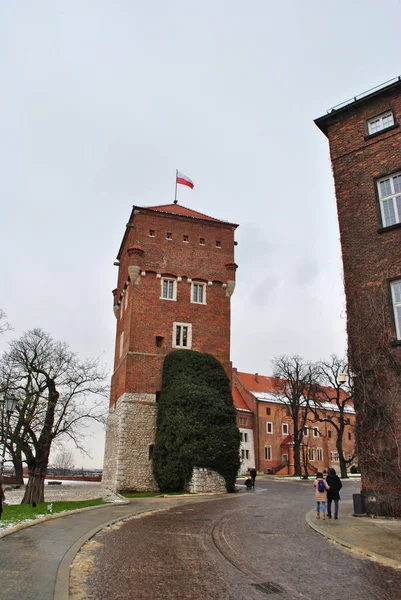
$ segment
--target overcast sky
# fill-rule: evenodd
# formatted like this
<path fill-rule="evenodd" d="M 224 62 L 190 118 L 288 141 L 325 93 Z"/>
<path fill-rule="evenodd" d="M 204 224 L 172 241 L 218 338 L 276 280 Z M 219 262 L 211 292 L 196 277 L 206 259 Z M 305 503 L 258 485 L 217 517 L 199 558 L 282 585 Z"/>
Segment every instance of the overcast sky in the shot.
<path fill-rule="evenodd" d="M 116 285 L 117 269 L 113 265 L 133 204 L 149 206 L 173 202 L 176 167 L 194 180 L 195 189 L 179 188 L 179 203 L 211 216 L 240 224 L 236 236 L 237 287 L 232 298 L 232 362 L 239 370 L 270 375 L 273 356 L 296 353 L 312 361 L 345 351 L 345 315 L 339 235 L 328 142 L 312 121 L 332 106 L 401 74 L 400 1 L 341 0 L 334 3 L 314 1 L 161 0 L 24 1 L 3 3 L 0 23 L 1 91 L 0 98 L 1 137 L 0 304 L 15 330 L 0 339 L 0 350 L 27 329 L 42 328 L 83 356 L 98 356 L 111 371 L 115 330 L 111 291 Z M 102 466 L 104 435 L 99 429 L 88 443 L 93 459 L 77 457 L 76 465 Z"/>

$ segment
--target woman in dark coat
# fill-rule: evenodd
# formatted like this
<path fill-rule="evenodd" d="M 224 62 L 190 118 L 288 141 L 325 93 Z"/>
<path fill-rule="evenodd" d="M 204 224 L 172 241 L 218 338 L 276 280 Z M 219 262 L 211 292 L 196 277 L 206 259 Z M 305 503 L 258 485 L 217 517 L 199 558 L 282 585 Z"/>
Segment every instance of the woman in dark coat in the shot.
<path fill-rule="evenodd" d="M 340 496 L 339 492 L 342 487 L 342 483 L 340 479 L 336 474 L 335 468 L 330 468 L 329 473 L 326 479 L 327 484 L 331 487 L 327 493 L 328 513 L 328 518 L 332 518 L 331 505 L 334 500 L 334 518 L 338 520 L 338 513 Z"/>

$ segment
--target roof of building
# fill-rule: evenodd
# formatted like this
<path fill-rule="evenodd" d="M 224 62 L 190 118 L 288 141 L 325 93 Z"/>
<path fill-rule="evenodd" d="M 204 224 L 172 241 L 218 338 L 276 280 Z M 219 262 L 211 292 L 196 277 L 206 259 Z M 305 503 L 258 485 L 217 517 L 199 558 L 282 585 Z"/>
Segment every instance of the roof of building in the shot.
<path fill-rule="evenodd" d="M 314 122 L 321 131 L 326 135 L 327 135 L 329 125 L 336 119 L 340 113 L 342 114 L 348 111 L 352 111 L 359 106 L 368 102 L 375 98 L 386 94 L 393 90 L 394 88 L 401 87 L 401 76 L 400 76 L 377 86 L 339 104 L 330 109 L 327 110 L 327 114 L 314 120 Z"/>
<path fill-rule="evenodd" d="M 252 413 L 252 412 L 247 405 L 244 400 L 237 388 L 233 387 L 232 389 L 232 393 L 234 405 L 236 409 L 245 412 Z"/>
<path fill-rule="evenodd" d="M 153 211 L 196 219 L 210 221 L 218 223 L 222 223 L 228 225 L 238 226 L 237 224 L 233 224 L 223 220 L 218 219 L 178 204 L 179 203 L 174 203 L 170 204 L 160 205 L 155 206 L 143 207 L 135 207 L 139 209 L 140 208 Z"/>
<path fill-rule="evenodd" d="M 277 379 L 273 377 L 256 374 L 245 373 L 237 371 L 237 375 L 245 387 L 259 402 L 263 402 L 277 404 L 287 404 L 288 400 L 284 397 L 280 395 L 275 386 Z M 331 402 L 326 399 L 319 402 L 319 409 L 328 410 L 338 412 L 339 408 L 334 401 Z M 351 402 L 344 406 L 344 412 L 350 414 L 356 413 Z M 330 398 L 330 388 L 326 386 L 325 391 Z M 344 400 L 347 396 L 344 391 Z"/>

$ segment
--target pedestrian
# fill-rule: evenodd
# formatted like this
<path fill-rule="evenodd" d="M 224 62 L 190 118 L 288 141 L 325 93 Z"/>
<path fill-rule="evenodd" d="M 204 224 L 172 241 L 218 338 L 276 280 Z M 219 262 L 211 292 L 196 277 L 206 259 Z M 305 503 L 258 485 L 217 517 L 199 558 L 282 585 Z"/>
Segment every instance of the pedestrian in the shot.
<path fill-rule="evenodd" d="M 3 505 L 4 500 L 5 502 L 5 495 L 4 491 L 1 480 L 0 482 L 0 518 L 1 520 Z"/>
<path fill-rule="evenodd" d="M 332 518 L 332 510 L 331 512 L 332 501 L 334 501 L 334 519 L 338 519 L 339 505 L 340 496 L 339 492 L 342 487 L 342 483 L 339 477 L 338 477 L 334 468 L 330 468 L 328 476 L 326 477 L 326 481 L 330 488 L 327 494 L 327 514 L 328 518 Z"/>
<path fill-rule="evenodd" d="M 257 473 L 256 469 L 255 468 L 251 468 L 253 469 L 250 469 L 250 475 L 252 482 L 252 486 L 254 489 L 255 485 L 255 481 Z"/>
<path fill-rule="evenodd" d="M 322 513 L 322 519 L 325 520 L 326 510 L 327 496 L 327 492 L 330 488 L 326 481 L 325 481 L 321 472 L 317 472 L 315 480 L 313 484 L 315 488 L 316 512 L 316 518 L 320 520 L 320 509 Z"/>

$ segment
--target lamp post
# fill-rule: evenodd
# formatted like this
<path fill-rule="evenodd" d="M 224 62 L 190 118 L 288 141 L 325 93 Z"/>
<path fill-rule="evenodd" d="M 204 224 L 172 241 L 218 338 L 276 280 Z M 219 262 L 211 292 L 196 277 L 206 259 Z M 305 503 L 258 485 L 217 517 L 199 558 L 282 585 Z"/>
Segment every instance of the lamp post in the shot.
<path fill-rule="evenodd" d="M 12 393 L 4 396 L 3 411 L 3 417 L 5 413 L 5 429 L 3 441 L 2 455 L 0 465 L 0 477 L 2 477 L 4 468 L 6 445 L 8 434 L 11 415 L 14 411 L 16 406 L 17 400 L 16 395 Z"/>

